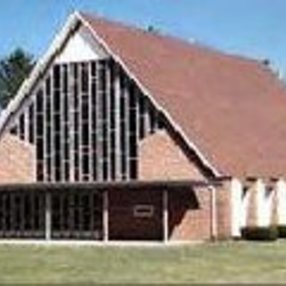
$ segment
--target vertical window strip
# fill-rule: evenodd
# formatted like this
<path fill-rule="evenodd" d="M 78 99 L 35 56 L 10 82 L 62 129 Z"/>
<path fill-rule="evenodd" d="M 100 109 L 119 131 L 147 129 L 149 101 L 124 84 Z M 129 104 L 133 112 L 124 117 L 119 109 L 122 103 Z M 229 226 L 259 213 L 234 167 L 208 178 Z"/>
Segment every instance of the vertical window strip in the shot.
<path fill-rule="evenodd" d="M 149 104 L 149 110 L 150 126 L 150 134 L 155 133 L 156 130 L 158 125 L 157 123 L 158 119 L 158 114 L 157 110 L 151 102 Z"/>
<path fill-rule="evenodd" d="M 45 133 L 46 133 L 44 137 L 45 139 L 45 151 L 44 149 L 46 164 L 46 179 L 47 181 L 51 181 L 52 166 L 51 162 L 52 152 L 51 148 L 52 136 L 51 134 L 52 130 L 52 108 L 51 104 L 52 92 L 52 85 L 51 72 L 45 82 Z"/>
<path fill-rule="evenodd" d="M 88 108 L 89 112 L 88 117 L 88 130 L 89 134 L 88 147 L 88 151 L 89 163 L 88 161 L 89 167 L 89 181 L 93 181 L 94 177 L 93 178 L 94 170 L 94 160 L 93 151 L 94 153 L 93 146 L 93 107 L 92 80 L 92 62 L 89 62 L 88 65 Z"/>
<path fill-rule="evenodd" d="M 79 109 L 79 68 L 78 64 L 74 64 L 74 74 L 75 78 L 74 87 L 74 133 L 74 179 L 75 181 L 79 181 L 79 116 L 80 118 Z"/>
<path fill-rule="evenodd" d="M 48 177 L 47 159 L 47 140 L 46 142 L 47 134 L 47 110 L 46 112 L 47 106 L 47 81 L 45 81 L 42 87 L 43 93 L 43 151 L 42 149 L 43 155 L 43 181 L 48 181 Z"/>
<path fill-rule="evenodd" d="M 79 160 L 78 163 L 78 167 L 79 179 L 77 180 L 82 181 L 83 179 L 82 173 L 82 169 L 83 163 L 82 165 L 83 160 L 82 151 L 82 75 L 83 71 L 82 63 L 79 63 L 78 66 L 78 95 L 77 93 L 78 99 L 78 143 L 79 141 L 78 156 Z"/>
<path fill-rule="evenodd" d="M 110 90 L 109 111 L 109 123 L 110 133 L 109 137 L 110 155 L 110 178 L 111 180 L 115 180 L 116 176 L 116 127 L 116 122 L 115 124 L 116 118 L 115 97 L 115 63 L 111 60 L 109 61 L 110 79 Z"/>
<path fill-rule="evenodd" d="M 21 114 L 19 120 L 19 136 L 21 140 L 24 140 L 25 138 L 25 121 L 24 114 Z"/>
<path fill-rule="evenodd" d="M 85 181 L 89 181 L 90 179 L 90 155 L 89 157 L 90 151 L 90 144 L 89 146 L 90 138 L 90 134 L 89 129 L 90 120 L 89 110 L 90 112 L 89 99 L 89 67 L 88 63 L 82 63 L 82 75 L 81 79 L 82 87 L 82 104 L 81 108 L 82 118 L 82 140 L 81 144 L 82 152 L 82 180 Z"/>
<path fill-rule="evenodd" d="M 37 172 L 37 181 L 42 181 L 44 180 L 43 173 L 43 147 L 44 143 L 43 132 L 44 128 L 43 127 L 44 122 L 43 121 L 43 91 L 41 88 L 36 94 L 36 140 L 36 144 Z"/>
<path fill-rule="evenodd" d="M 61 74 L 62 66 L 60 65 L 56 65 L 54 69 L 54 103 L 53 109 L 54 111 L 54 119 L 53 117 L 54 125 L 54 159 L 55 157 L 54 165 L 55 177 L 55 181 L 61 181 L 62 174 L 61 171 L 61 148 L 61 143 L 62 139 L 61 137 L 62 133 L 61 126 L 62 119 L 61 108 L 61 99 L 62 87 L 61 82 L 62 84 L 62 78 Z"/>
<path fill-rule="evenodd" d="M 129 158 L 130 174 L 129 172 L 130 179 L 136 179 L 137 177 L 137 162 L 138 152 L 139 130 L 139 105 L 138 94 L 137 89 L 133 81 L 129 92 L 129 93 L 132 99 L 131 102 L 130 106 L 129 127 L 129 133 L 130 131 L 129 138 Z"/>
<path fill-rule="evenodd" d="M 69 167 L 69 180 L 72 182 L 76 181 L 75 180 L 75 162 L 74 158 L 75 154 L 75 143 L 74 145 L 75 137 L 75 86 L 76 82 L 75 75 L 75 65 L 76 64 L 73 63 L 69 64 L 68 73 L 69 78 L 68 83 L 68 103 L 69 123 L 69 154 L 70 152 L 69 159 L 70 162 Z"/>
<path fill-rule="evenodd" d="M 64 82 L 65 64 L 61 64 L 60 67 L 60 81 L 59 96 L 60 106 L 59 110 L 60 118 L 60 122 L 59 126 L 60 128 L 59 133 L 60 131 L 60 137 L 59 135 L 60 140 L 59 144 L 60 150 L 58 150 L 59 163 L 59 167 L 58 165 L 60 175 L 59 176 L 59 181 L 65 181 L 65 158 L 64 154 L 65 146 L 65 136 L 64 132 L 65 128 L 64 105 L 64 95 L 65 97 L 64 90 Z"/>
<path fill-rule="evenodd" d="M 111 120 L 111 112 L 112 114 L 111 107 L 111 71 L 110 62 L 111 61 L 107 60 L 105 65 L 106 77 L 105 75 L 106 81 L 106 85 L 105 83 L 106 89 L 106 130 L 107 128 L 106 135 L 106 139 L 105 137 L 107 147 L 106 154 L 106 159 L 105 157 L 107 168 L 107 180 L 110 181 L 112 177 L 111 172 L 111 128 L 110 124 Z"/>
<path fill-rule="evenodd" d="M 124 160 L 125 170 L 125 177 L 123 177 L 123 179 L 128 180 L 130 179 L 130 168 L 129 164 L 130 154 L 130 139 L 129 141 L 130 133 L 129 126 L 130 126 L 129 122 L 130 118 L 130 88 L 129 90 L 130 85 L 129 80 L 125 74 L 124 75 L 124 86 L 123 90 L 125 102 L 125 112 L 124 121 L 125 129 L 124 127 L 125 132 L 126 133 L 122 135 L 125 137 L 125 144 L 124 148 L 125 152 L 125 156 L 121 159 Z"/>
<path fill-rule="evenodd" d="M 50 106 L 51 104 L 50 113 L 50 120 L 51 120 L 50 124 L 51 128 L 50 145 L 50 155 L 51 173 L 51 181 L 54 182 L 55 180 L 55 155 L 54 136 L 54 129 L 55 131 L 54 122 L 54 106 L 55 90 L 54 86 L 55 72 L 54 74 L 55 67 L 53 67 L 53 68 L 50 75 L 51 83 L 51 95 Z"/>
<path fill-rule="evenodd" d="M 60 125 L 59 123 L 60 131 L 59 129 L 60 135 L 60 143 L 59 145 L 60 149 L 58 153 L 59 153 L 60 163 L 58 167 L 59 167 L 59 171 L 60 175 L 59 177 L 59 181 L 66 181 L 66 160 L 65 151 L 66 141 L 65 126 L 67 122 L 66 123 L 65 108 L 65 99 L 66 95 L 65 80 L 65 76 L 67 71 L 66 68 L 66 64 L 62 64 L 60 70 L 60 87 L 59 91 L 60 109 Z"/>
<path fill-rule="evenodd" d="M 93 169 L 92 177 L 93 175 L 93 180 L 97 181 L 97 62 L 93 61 L 91 65 L 91 74 L 92 72 L 91 80 L 92 84 L 91 89 L 92 109 L 92 138 L 91 142 L 92 146 L 92 156 L 93 166 L 92 171 Z"/>
<path fill-rule="evenodd" d="M 64 142 L 63 146 L 64 160 L 64 181 L 69 181 L 70 171 L 70 156 L 69 148 L 70 144 L 69 139 L 70 124 L 69 119 L 69 96 L 70 98 L 69 89 L 69 66 L 70 65 L 66 64 L 64 70 L 64 77 L 63 75 L 64 81 L 63 90 L 64 94 L 63 105 L 63 114 L 64 120 L 63 132 L 64 136 L 63 140 Z"/>
<path fill-rule="evenodd" d="M 102 134 L 102 103 L 102 92 L 101 87 L 102 89 L 101 79 L 102 81 L 101 74 L 102 65 L 101 61 L 98 61 L 96 67 L 96 104 L 97 102 L 96 109 L 96 151 L 97 171 L 97 179 L 98 181 L 102 181 L 103 177 L 103 169 L 102 158 L 103 160 L 102 151 Z"/>
<path fill-rule="evenodd" d="M 145 109 L 146 101 L 144 96 L 140 91 L 138 96 L 139 102 L 139 120 L 140 118 L 139 125 L 139 129 L 140 139 L 142 139 L 144 138 L 146 134 L 145 125 Z"/>
<path fill-rule="evenodd" d="M 33 171 L 32 178 L 33 176 L 34 180 L 37 180 L 37 162 L 36 147 L 37 127 L 36 107 L 36 99 L 34 93 L 32 96 L 31 102 L 32 100 L 32 104 L 34 107 L 33 120 L 34 124 L 33 125 L 33 130 L 34 144 L 35 148 L 34 146 L 33 163 L 34 167 L 32 173 Z"/>
<path fill-rule="evenodd" d="M 102 61 L 101 85 L 102 95 L 102 129 L 103 127 L 102 134 L 102 141 L 103 167 L 103 180 L 108 180 L 108 174 L 109 170 L 108 161 L 108 140 L 107 142 L 108 134 L 108 108 L 109 100 L 108 96 L 109 96 L 107 80 L 108 74 L 107 67 L 107 63 L 106 61 Z"/>
<path fill-rule="evenodd" d="M 126 144 L 126 112 L 127 114 L 126 105 L 126 95 L 125 91 L 126 85 L 126 79 L 121 69 L 120 70 L 120 87 L 121 85 L 120 92 L 120 109 L 119 107 L 120 113 L 120 133 L 119 131 L 120 137 L 119 148 L 121 156 L 120 157 L 120 168 L 121 178 L 122 180 L 126 180 L 126 176 L 127 172 L 126 167 L 126 158 L 127 156 L 126 151 L 127 153 Z"/>
<path fill-rule="evenodd" d="M 33 130 L 34 124 L 34 105 L 32 101 L 31 103 L 28 110 L 29 110 L 29 137 L 28 141 L 32 144 L 34 143 L 34 134 Z"/>
<path fill-rule="evenodd" d="M 115 169 L 116 173 L 115 180 L 121 180 L 122 175 L 121 168 L 121 160 L 120 139 L 121 128 L 120 123 L 120 98 L 121 88 L 120 77 L 119 68 L 117 64 L 116 64 L 114 68 L 115 70 L 115 78 L 114 82 L 115 94 L 115 110 L 114 108 L 115 116 Z"/>

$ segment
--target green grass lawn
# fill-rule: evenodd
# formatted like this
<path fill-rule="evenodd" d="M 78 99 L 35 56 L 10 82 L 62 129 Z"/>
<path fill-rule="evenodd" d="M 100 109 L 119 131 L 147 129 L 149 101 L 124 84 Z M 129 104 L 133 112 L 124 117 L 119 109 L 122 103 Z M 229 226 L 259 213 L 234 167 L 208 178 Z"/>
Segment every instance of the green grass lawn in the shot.
<path fill-rule="evenodd" d="M 73 247 L 69 246 L 19 246 L 4 245 L 0 246 L 0 283 L 30 283 L 34 282 L 41 283 L 88 283 L 92 282 L 103 283 L 119 282 L 124 283 L 160 283 L 223 282 L 286 282 L 286 242 L 281 241 L 272 243 L 255 243 L 237 242 L 221 243 L 174 247 L 149 247 L 145 248 L 131 247 L 104 247 L 82 246 Z"/>

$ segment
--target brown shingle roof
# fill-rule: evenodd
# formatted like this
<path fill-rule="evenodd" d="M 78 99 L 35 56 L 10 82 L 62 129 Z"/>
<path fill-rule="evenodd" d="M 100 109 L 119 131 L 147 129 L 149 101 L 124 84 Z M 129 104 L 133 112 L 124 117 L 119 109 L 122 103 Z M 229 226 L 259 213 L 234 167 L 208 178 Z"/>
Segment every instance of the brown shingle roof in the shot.
<path fill-rule="evenodd" d="M 256 61 L 228 55 L 170 37 L 162 36 L 129 27 L 84 14 L 82 16 L 90 25 L 97 35 L 105 41 L 114 54 L 118 55 L 128 68 L 155 98 L 162 107 L 166 109 L 171 116 L 189 138 L 215 167 L 224 175 L 245 176 L 277 176 L 286 174 L 286 91 L 280 82 L 267 67 Z"/>

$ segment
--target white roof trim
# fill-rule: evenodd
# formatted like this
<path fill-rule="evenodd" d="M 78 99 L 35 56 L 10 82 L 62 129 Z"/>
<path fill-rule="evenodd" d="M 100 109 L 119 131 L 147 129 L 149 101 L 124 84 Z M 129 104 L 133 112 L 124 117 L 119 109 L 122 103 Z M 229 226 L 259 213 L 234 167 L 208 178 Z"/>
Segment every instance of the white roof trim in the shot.
<path fill-rule="evenodd" d="M 175 129 L 182 137 L 191 149 L 196 153 L 198 157 L 205 166 L 212 171 L 215 176 L 219 176 L 221 175 L 218 171 L 209 161 L 198 148 L 195 143 L 191 141 L 179 125 L 172 118 L 168 111 L 161 107 L 159 103 L 155 99 L 150 92 L 130 70 L 121 58 L 111 50 L 107 44 L 94 30 L 81 14 L 77 11 L 70 15 L 67 21 L 55 38 L 46 53 L 40 58 L 28 79 L 25 80 L 16 95 L 1 114 L 0 119 L 0 140 L 4 130 L 5 124 L 11 115 L 16 112 L 25 96 L 32 88 L 34 84 L 46 67 L 53 56 L 59 51 L 73 29 L 80 22 L 84 24 L 87 27 L 98 42 L 124 69 L 127 73 L 136 83 L 145 95 L 148 96 L 157 109 L 163 113 Z"/>
<path fill-rule="evenodd" d="M 15 97 L 11 100 L 6 108 L 2 112 L 0 118 L 0 140 L 4 130 L 3 129 L 7 121 L 12 114 L 17 111 L 23 99 L 25 98 L 26 94 L 30 92 L 36 80 L 39 78 L 51 59 L 60 49 L 69 35 L 69 34 L 79 21 L 77 14 L 73 13 L 68 19 L 63 27 L 60 31 L 55 37 L 52 43 L 45 54 L 41 57 L 32 71 L 30 75 L 23 83 L 17 93 Z"/>

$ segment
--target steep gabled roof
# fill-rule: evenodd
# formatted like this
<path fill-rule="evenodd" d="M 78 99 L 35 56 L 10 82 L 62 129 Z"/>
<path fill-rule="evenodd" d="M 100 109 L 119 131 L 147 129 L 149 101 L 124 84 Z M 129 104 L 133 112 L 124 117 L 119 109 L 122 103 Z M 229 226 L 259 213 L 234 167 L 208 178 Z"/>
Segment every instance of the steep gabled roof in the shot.
<path fill-rule="evenodd" d="M 170 37 L 135 29 L 86 14 L 81 15 L 92 29 L 125 64 L 128 68 L 155 99 L 161 107 L 167 111 L 189 140 L 195 144 L 208 160 L 221 174 L 239 176 L 278 176 L 286 174 L 286 90 L 282 84 L 270 70 L 260 62 L 226 54 Z"/>
<path fill-rule="evenodd" d="M 0 119 L 0 136 L 9 118 L 17 109 L 35 82 L 55 55 L 59 52 L 60 48 L 67 39 L 69 34 L 75 27 L 80 22 L 88 27 L 103 47 L 119 61 L 135 79 L 142 88 L 166 114 L 190 146 L 195 149 L 201 160 L 217 174 L 239 176 L 279 176 L 286 173 L 286 92 L 280 81 L 261 63 L 240 57 L 227 55 L 210 49 L 185 42 L 181 40 L 144 31 L 82 13 L 75 13 L 69 19 L 63 30 L 58 36 L 45 56 L 38 63 L 31 76 L 23 85 L 18 94 Z"/>

